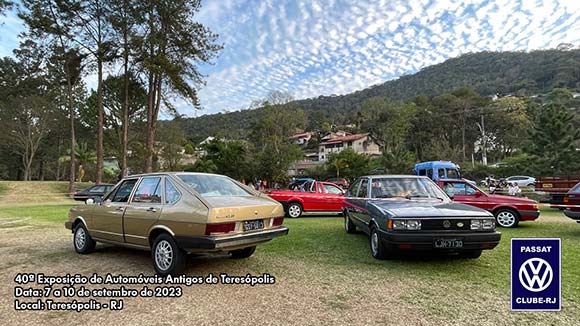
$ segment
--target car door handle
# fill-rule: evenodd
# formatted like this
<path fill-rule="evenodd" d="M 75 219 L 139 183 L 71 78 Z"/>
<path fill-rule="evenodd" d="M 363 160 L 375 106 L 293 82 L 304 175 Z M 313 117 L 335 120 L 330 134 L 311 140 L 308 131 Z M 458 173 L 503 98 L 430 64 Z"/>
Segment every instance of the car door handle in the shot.
<path fill-rule="evenodd" d="M 117 206 L 116 211 L 120 211 L 120 212 L 124 211 L 125 208 L 123 207 L 118 207 Z"/>
<path fill-rule="evenodd" d="M 152 207 L 151 207 L 146 210 L 149 212 L 155 212 L 158 210 L 156 208 Z"/>

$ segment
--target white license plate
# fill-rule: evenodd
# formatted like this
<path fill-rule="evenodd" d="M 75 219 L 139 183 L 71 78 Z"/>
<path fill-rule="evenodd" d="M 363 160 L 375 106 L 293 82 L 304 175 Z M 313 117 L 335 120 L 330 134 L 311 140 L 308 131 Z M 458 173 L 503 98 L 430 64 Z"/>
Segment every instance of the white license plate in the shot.
<path fill-rule="evenodd" d="M 460 239 L 434 239 L 433 244 L 434 248 L 462 248 L 463 246 L 463 241 Z"/>
<path fill-rule="evenodd" d="M 243 228 L 244 231 L 248 231 L 262 229 L 264 228 L 263 221 L 261 218 L 260 220 L 258 220 L 244 221 Z"/>

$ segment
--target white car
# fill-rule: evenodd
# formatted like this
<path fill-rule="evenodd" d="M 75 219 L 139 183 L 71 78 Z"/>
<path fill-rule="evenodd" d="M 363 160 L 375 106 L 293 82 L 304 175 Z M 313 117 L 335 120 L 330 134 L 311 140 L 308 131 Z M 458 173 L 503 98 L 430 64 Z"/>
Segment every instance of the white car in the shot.
<path fill-rule="evenodd" d="M 533 177 L 527 176 L 511 176 L 505 179 L 508 183 L 517 183 L 519 187 L 534 187 L 537 180 Z"/>

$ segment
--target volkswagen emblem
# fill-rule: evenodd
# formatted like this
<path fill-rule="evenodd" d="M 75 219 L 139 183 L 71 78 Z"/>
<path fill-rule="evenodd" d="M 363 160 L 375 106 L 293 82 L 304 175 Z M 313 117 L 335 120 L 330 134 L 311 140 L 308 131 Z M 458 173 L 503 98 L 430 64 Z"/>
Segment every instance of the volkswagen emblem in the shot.
<path fill-rule="evenodd" d="M 521 266 L 519 270 L 519 280 L 523 287 L 532 292 L 539 292 L 544 290 L 551 284 L 553 277 L 553 272 L 552 268 L 549 263 L 545 260 L 540 258 L 530 258 L 524 262 Z"/>
<path fill-rule="evenodd" d="M 462 228 L 464 225 L 464 223 L 460 222 L 458 222 L 457 225 L 458 228 Z"/>
<path fill-rule="evenodd" d="M 445 220 L 443 223 L 443 227 L 447 229 L 450 228 L 451 224 L 452 223 L 448 220 Z"/>

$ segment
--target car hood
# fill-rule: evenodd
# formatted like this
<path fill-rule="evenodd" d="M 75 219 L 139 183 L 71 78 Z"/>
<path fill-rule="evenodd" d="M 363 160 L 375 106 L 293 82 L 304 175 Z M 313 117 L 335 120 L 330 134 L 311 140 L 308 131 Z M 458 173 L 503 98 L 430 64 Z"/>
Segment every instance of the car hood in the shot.
<path fill-rule="evenodd" d="M 488 198 L 493 201 L 508 202 L 512 203 L 529 204 L 537 204 L 538 202 L 534 200 L 526 198 L 522 198 L 518 197 L 501 195 L 488 194 Z"/>
<path fill-rule="evenodd" d="M 415 200 L 397 201 L 388 201 L 371 201 L 371 204 L 388 214 L 394 217 L 488 217 L 492 216 L 490 212 L 469 205 L 451 202 L 416 201 Z"/>

